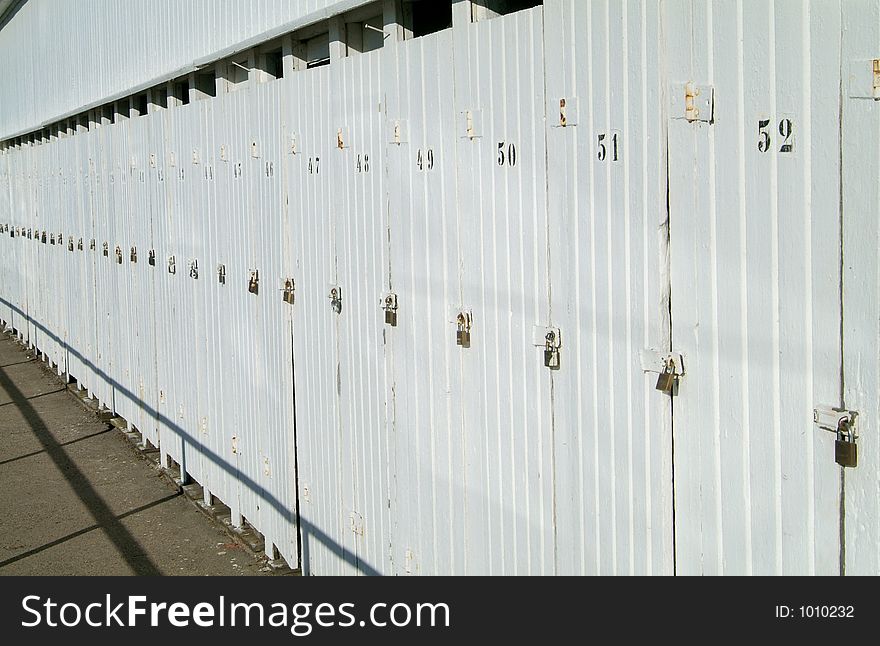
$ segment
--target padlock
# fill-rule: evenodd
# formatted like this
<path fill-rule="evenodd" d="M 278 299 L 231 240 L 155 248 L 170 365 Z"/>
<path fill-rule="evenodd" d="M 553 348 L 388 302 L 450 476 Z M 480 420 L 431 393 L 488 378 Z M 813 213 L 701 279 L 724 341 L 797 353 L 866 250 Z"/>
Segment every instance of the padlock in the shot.
<path fill-rule="evenodd" d="M 150 250 L 148 253 L 148 264 L 152 266 L 155 266 L 156 262 L 156 255 L 155 250 Z"/>
<path fill-rule="evenodd" d="M 123 264 L 123 253 L 121 247 L 117 246 L 115 249 L 115 253 L 117 262 L 117 264 Z"/>
<path fill-rule="evenodd" d="M 857 466 L 858 454 L 856 441 L 857 437 L 855 430 L 855 416 L 847 416 L 841 418 L 838 423 L 838 429 L 837 438 L 835 444 L 835 460 L 838 465 L 845 468 L 854 468 Z"/>
<path fill-rule="evenodd" d="M 226 268 L 224 264 L 219 264 L 217 268 L 218 279 L 218 283 L 222 285 L 226 285 Z"/>
<path fill-rule="evenodd" d="M 77 245 L 77 249 L 80 251 L 83 251 L 83 247 L 84 247 L 82 238 L 79 238 L 78 241 Z"/>
<path fill-rule="evenodd" d="M 554 370 L 560 370 L 560 346 L 559 339 L 556 332 L 551 330 L 546 334 L 545 339 L 546 343 L 544 353 L 544 363 L 545 367 Z"/>
<path fill-rule="evenodd" d="M 248 286 L 248 292 L 255 295 L 259 293 L 259 275 L 257 269 L 250 272 Z"/>
<path fill-rule="evenodd" d="M 674 394 L 675 384 L 676 379 L 674 371 L 674 365 L 672 361 L 668 361 L 664 370 L 659 376 L 656 387 L 657 390 L 670 395 Z"/>
<path fill-rule="evenodd" d="M 457 333 L 456 337 L 457 345 L 463 348 L 470 348 L 471 344 L 471 339 L 470 322 L 467 316 L 463 313 L 459 313 L 457 317 Z"/>
<path fill-rule="evenodd" d="M 388 294 L 385 298 L 383 302 L 384 316 L 385 324 L 395 328 L 398 322 L 397 313 L 398 304 L 397 301 L 397 296 L 394 294 Z"/>
<path fill-rule="evenodd" d="M 343 309 L 342 296 L 341 288 L 337 287 L 332 287 L 328 298 L 331 302 L 331 307 L 335 314 L 340 315 Z"/>
<path fill-rule="evenodd" d="M 135 247 L 131 247 L 130 254 L 130 262 L 133 263 L 137 263 L 137 248 Z"/>
<path fill-rule="evenodd" d="M 286 279 L 283 286 L 282 291 L 282 298 L 284 302 L 290 305 L 295 304 L 295 282 L 291 279 Z"/>
<path fill-rule="evenodd" d="M 853 468 L 857 467 L 858 457 L 857 444 L 847 436 L 839 434 L 835 444 L 835 459 L 837 464 L 845 468 Z"/>

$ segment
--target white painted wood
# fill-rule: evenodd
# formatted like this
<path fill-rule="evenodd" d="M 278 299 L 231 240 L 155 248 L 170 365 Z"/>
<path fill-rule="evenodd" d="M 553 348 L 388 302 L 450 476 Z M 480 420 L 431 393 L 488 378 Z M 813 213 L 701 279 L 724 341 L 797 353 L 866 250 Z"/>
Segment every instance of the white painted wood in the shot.
<path fill-rule="evenodd" d="M 878 261 L 878 244 L 880 240 L 880 215 L 878 211 L 878 174 L 880 170 L 880 104 L 871 99 L 861 99 L 843 94 L 841 131 L 843 172 L 842 176 L 843 284 L 843 404 L 859 414 L 858 468 L 845 470 L 845 512 L 844 516 L 845 554 L 845 572 L 849 575 L 877 575 L 880 571 L 880 491 L 878 477 L 880 470 L 880 359 L 877 340 L 880 335 L 880 265 Z M 880 4 L 874 0 L 842 3 L 843 68 L 849 71 L 856 60 L 871 71 L 873 59 L 880 58 Z"/>
<path fill-rule="evenodd" d="M 812 429 L 812 409 L 816 400 L 836 400 L 838 389 L 840 307 L 835 289 L 839 251 L 837 220 L 838 189 L 833 178 L 839 177 L 836 126 L 839 25 L 837 9 L 830 3 L 709 4 L 683 1 L 664 5 L 669 80 L 715 87 L 715 123 L 669 121 L 670 214 L 673 346 L 688 356 L 688 372 L 674 406 L 677 573 L 686 574 L 830 574 L 837 571 L 838 470 L 833 461 L 833 439 Z M 790 116 L 796 125 L 794 152 L 780 153 L 779 121 Z M 767 119 L 772 140 L 769 152 L 759 152 L 759 121 Z"/>
<path fill-rule="evenodd" d="M 663 70 L 656 63 L 662 50 L 659 9 L 654 4 L 555 2 L 546 8 L 546 33 L 555 35 L 546 42 L 548 171 L 552 321 L 562 332 L 561 369 L 553 375 L 553 397 L 557 573 L 564 574 L 671 574 L 673 570 L 672 519 L 671 402 L 654 388 L 658 375 L 645 375 L 640 362 L 643 348 L 670 349 L 666 261 L 666 178 Z M 560 127 L 561 100 L 566 102 L 568 125 Z"/>

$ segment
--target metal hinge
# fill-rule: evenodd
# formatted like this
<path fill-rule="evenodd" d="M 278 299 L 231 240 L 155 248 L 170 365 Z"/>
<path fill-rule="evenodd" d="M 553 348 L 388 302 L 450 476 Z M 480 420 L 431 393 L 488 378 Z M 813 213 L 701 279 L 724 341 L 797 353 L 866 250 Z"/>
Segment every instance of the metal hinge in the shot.
<path fill-rule="evenodd" d="M 690 81 L 686 83 L 673 85 L 670 94 L 670 113 L 673 119 L 683 119 L 689 122 L 697 122 L 714 123 L 714 88 L 710 86 L 699 86 Z"/>

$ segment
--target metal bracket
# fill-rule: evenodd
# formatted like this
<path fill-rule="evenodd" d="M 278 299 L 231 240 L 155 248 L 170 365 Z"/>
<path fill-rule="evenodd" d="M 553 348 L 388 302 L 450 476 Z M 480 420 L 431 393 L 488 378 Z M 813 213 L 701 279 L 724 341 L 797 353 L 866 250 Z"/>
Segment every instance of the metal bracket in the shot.
<path fill-rule="evenodd" d="M 673 119 L 683 119 L 689 122 L 697 122 L 714 123 L 714 88 L 710 86 L 699 86 L 691 82 L 672 85 L 670 93 L 670 113 Z"/>
<path fill-rule="evenodd" d="M 172 255 L 168 259 L 168 273 L 173 275 L 176 274 L 176 257 Z"/>
<path fill-rule="evenodd" d="M 548 118 L 553 128 L 563 128 L 577 126 L 579 119 L 579 103 L 577 97 L 569 97 L 551 101 L 548 107 Z"/>
<path fill-rule="evenodd" d="M 667 372 L 671 366 L 676 377 L 682 377 L 686 375 L 684 355 L 678 352 L 663 352 L 652 349 L 643 349 L 640 353 L 640 360 L 642 371 L 647 374 L 652 373 L 661 374 Z"/>
<path fill-rule="evenodd" d="M 249 274 L 248 287 L 248 292 L 255 295 L 259 294 L 259 270 L 250 270 Z"/>
<path fill-rule="evenodd" d="M 389 143 L 399 145 L 409 143 L 408 136 L 409 129 L 407 120 L 396 119 L 388 122 L 388 137 Z"/>
<path fill-rule="evenodd" d="M 199 273 L 198 260 L 194 259 L 190 262 L 189 273 L 190 277 L 196 281 L 199 277 Z"/>
<path fill-rule="evenodd" d="M 224 285 L 226 284 L 226 268 L 224 264 L 219 264 L 217 268 L 218 282 L 219 284 Z"/>
<path fill-rule="evenodd" d="M 482 110 L 468 110 L 460 113 L 461 133 L 460 138 L 475 139 L 481 137 L 480 128 L 482 114 Z"/>

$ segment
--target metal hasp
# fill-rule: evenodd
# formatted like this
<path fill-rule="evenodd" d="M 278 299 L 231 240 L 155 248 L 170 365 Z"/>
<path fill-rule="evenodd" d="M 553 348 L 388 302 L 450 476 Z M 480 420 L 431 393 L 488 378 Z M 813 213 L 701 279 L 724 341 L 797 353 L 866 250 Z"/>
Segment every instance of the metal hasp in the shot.
<path fill-rule="evenodd" d="M 858 460 L 857 442 L 858 438 L 858 412 L 826 407 L 818 407 L 813 411 L 814 423 L 819 429 L 836 433 L 835 450 L 835 462 L 843 468 L 857 468 Z"/>
<path fill-rule="evenodd" d="M 226 285 L 226 268 L 224 264 L 219 264 L 217 267 L 218 283 L 222 285 Z"/>
<path fill-rule="evenodd" d="M 342 291 L 340 286 L 331 286 L 328 297 L 331 303 L 331 307 L 337 315 L 342 313 L 343 306 L 342 301 Z"/>
<path fill-rule="evenodd" d="M 199 277 L 199 273 L 198 260 L 194 259 L 190 262 L 189 273 L 190 277 L 196 281 Z"/>
<path fill-rule="evenodd" d="M 105 242 L 104 241 L 102 248 L 102 252 L 104 257 L 109 257 L 109 243 Z"/>
<path fill-rule="evenodd" d="M 72 237 L 68 239 L 68 251 L 73 252 L 74 250 L 74 241 Z"/>
<path fill-rule="evenodd" d="M 176 274 L 176 257 L 172 255 L 168 259 L 168 273 L 173 275 Z"/>
<path fill-rule="evenodd" d="M 456 324 L 457 328 L 456 337 L 456 342 L 458 346 L 466 349 L 471 347 L 471 335 L 473 320 L 472 314 L 470 312 L 462 311 L 456 315 Z"/>
<path fill-rule="evenodd" d="M 130 250 L 130 262 L 136 264 L 137 262 L 137 248 L 133 245 Z"/>
<path fill-rule="evenodd" d="M 84 247 L 83 240 L 82 238 L 79 238 L 77 244 L 77 248 L 79 251 L 83 251 Z"/>
<path fill-rule="evenodd" d="M 282 292 L 282 301 L 290 305 L 295 305 L 295 282 L 292 278 L 288 278 L 283 281 Z"/>
<path fill-rule="evenodd" d="M 714 122 L 714 88 L 710 86 L 699 86 L 691 82 L 673 85 L 670 94 L 670 113 L 673 119 L 683 119 L 689 122 L 702 122 L 710 124 Z"/>
<path fill-rule="evenodd" d="M 119 246 L 115 247 L 115 252 L 117 264 L 123 264 L 123 252 L 121 247 Z"/>
<path fill-rule="evenodd" d="M 259 270 L 251 270 L 249 273 L 248 288 L 248 292 L 255 295 L 259 293 Z"/>
<path fill-rule="evenodd" d="M 398 299 L 397 295 L 393 293 L 389 293 L 382 299 L 382 308 L 384 311 L 385 324 L 393 327 L 397 327 L 397 321 Z"/>
<path fill-rule="evenodd" d="M 155 266 L 156 262 L 156 254 L 155 250 L 151 249 L 148 253 L 148 264 L 152 266 Z"/>

